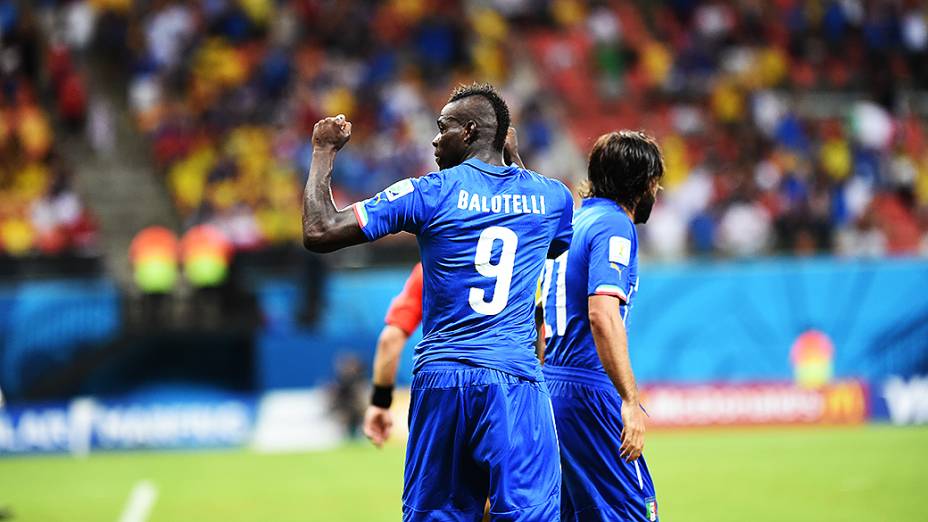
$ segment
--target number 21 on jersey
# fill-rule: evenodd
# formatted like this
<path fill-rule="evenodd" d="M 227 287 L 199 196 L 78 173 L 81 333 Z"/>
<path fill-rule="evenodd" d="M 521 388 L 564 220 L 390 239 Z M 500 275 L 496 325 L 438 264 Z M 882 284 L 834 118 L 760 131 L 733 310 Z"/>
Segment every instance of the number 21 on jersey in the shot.
<path fill-rule="evenodd" d="M 568 252 L 565 252 L 555 259 L 546 260 L 540 298 L 544 320 L 544 338 L 549 338 L 553 335 L 563 336 L 566 331 L 567 316 L 566 311 L 566 270 L 568 259 Z M 555 286 L 555 314 L 554 329 L 549 325 L 548 312 L 548 298 L 552 282 Z"/>

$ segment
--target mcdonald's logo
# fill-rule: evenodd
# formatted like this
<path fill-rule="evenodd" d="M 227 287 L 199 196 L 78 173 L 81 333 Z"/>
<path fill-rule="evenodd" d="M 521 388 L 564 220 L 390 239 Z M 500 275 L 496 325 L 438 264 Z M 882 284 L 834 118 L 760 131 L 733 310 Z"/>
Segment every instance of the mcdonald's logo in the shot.
<path fill-rule="evenodd" d="M 867 396 L 867 391 L 863 382 L 855 380 L 845 380 L 828 386 L 823 390 L 825 397 L 822 422 L 847 424 L 862 423 L 866 420 L 868 411 Z"/>

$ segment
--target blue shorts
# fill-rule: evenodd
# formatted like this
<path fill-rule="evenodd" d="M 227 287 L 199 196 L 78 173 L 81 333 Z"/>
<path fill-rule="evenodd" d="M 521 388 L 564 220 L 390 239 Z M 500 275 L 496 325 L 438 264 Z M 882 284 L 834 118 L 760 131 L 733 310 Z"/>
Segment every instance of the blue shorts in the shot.
<path fill-rule="evenodd" d="M 557 438 L 549 394 L 545 383 L 530 381 L 496 370 L 453 363 L 432 363 L 417 371 L 412 382 L 409 418 L 409 432 L 404 479 L 403 504 L 404 521 L 480 521 L 488 497 L 493 521 L 559 521 L 561 477 Z"/>
<path fill-rule="evenodd" d="M 629 464 L 620 457 L 622 424 L 621 415 L 621 399 L 608 377 L 603 373 L 578 368 L 545 366 L 544 371 L 551 395 L 559 437 L 563 478 L 561 518 L 566 522 L 610 521 L 635 522 L 654 522 L 658 520 L 654 486 L 644 456 Z"/>

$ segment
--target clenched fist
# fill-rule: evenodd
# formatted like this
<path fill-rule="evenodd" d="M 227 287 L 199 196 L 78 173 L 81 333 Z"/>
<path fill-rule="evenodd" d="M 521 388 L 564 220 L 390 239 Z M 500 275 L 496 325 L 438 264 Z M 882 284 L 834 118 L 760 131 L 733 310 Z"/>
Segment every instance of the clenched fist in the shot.
<path fill-rule="evenodd" d="M 313 147 L 319 149 L 329 149 L 335 151 L 339 150 L 350 140 L 352 123 L 348 121 L 342 113 L 334 117 L 328 117 L 321 120 L 315 124 L 313 131 Z"/>

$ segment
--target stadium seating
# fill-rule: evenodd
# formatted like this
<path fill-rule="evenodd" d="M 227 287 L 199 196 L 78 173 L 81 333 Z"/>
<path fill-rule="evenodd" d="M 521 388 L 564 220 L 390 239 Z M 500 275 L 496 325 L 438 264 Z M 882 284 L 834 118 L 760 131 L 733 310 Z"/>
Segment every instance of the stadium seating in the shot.
<path fill-rule="evenodd" d="M 780 252 L 798 255 L 834 251 L 850 255 L 923 253 L 928 247 L 928 158 L 925 154 L 924 111 L 909 94 L 928 87 L 923 64 L 928 54 L 925 14 L 913 3 L 864 9 L 857 3 L 776 2 L 761 13 L 759 4 L 672 2 L 639 9 L 625 3 L 591 8 L 581 1 L 553 2 L 538 10 L 532 2 L 498 2 L 494 10 L 459 2 L 387 2 L 370 11 L 363 2 L 254 1 L 191 5 L 168 2 L 139 15 L 147 38 L 137 54 L 130 89 L 140 130 L 150 137 L 154 160 L 162 167 L 180 213 L 192 222 L 210 221 L 223 227 L 240 249 L 294 241 L 301 184 L 311 158 L 308 139 L 313 123 L 322 115 L 345 113 L 355 122 L 355 137 L 336 162 L 336 197 L 342 204 L 367 196 L 396 179 L 433 170 L 430 147 L 434 114 L 454 83 L 483 78 L 502 85 L 516 115 L 529 165 L 573 184 L 584 175 L 583 152 L 598 133 L 618 127 L 643 128 L 657 134 L 664 148 L 668 167 L 666 196 L 646 234 L 647 253 L 670 258 L 691 254 L 751 256 Z"/>
<path fill-rule="evenodd" d="M 39 10 L 67 20 L 63 34 L 43 39 L 35 21 L 14 8 L 3 23 L 21 57 L 16 74 L 6 76 L 0 132 L 5 156 L 0 224 L 0 251 L 7 255 L 56 254 L 94 243 L 95 224 L 69 186 L 67 170 L 55 153 L 58 136 L 83 125 L 90 104 L 75 52 L 125 56 L 126 89 L 138 129 L 150 142 L 151 160 L 159 169 L 186 227 L 208 222 L 221 228 L 240 252 L 298 243 L 301 187 L 311 159 L 309 137 L 313 123 L 324 114 L 346 113 L 356 124 L 353 140 L 336 161 L 335 197 L 342 205 L 368 196 L 397 179 L 434 170 L 430 147 L 435 112 L 455 84 L 476 79 L 500 84 L 515 113 L 523 155 L 531 167 L 576 187 L 584 172 L 584 152 L 597 134 L 615 128 L 643 128 L 658 136 L 667 158 L 666 192 L 643 236 L 646 254 L 667 259 L 696 255 L 748 257 L 778 253 L 796 255 L 829 252 L 858 256 L 928 252 L 928 160 L 925 131 L 928 46 L 928 21 L 916 1 L 865 7 L 856 2 L 775 2 L 762 12 L 757 4 L 674 2 L 649 5 L 563 1 L 549 3 L 493 2 L 484 6 L 451 0 L 387 2 L 370 9 L 364 2 L 271 1 L 131 4 L 123 0 L 92 0 Z M 107 45 L 86 46 L 91 37 Z"/>
<path fill-rule="evenodd" d="M 92 215 L 72 187 L 71 164 L 59 151 L 61 135 L 82 127 L 86 110 L 86 96 L 81 75 L 68 46 L 61 42 L 44 42 L 33 14 L 9 4 L 4 6 L 0 30 L 4 37 L 4 62 L 0 80 L 2 87 L 0 94 L 0 259 L 4 273 L 24 259 L 37 260 L 91 254 L 97 244 L 97 226 Z"/>

